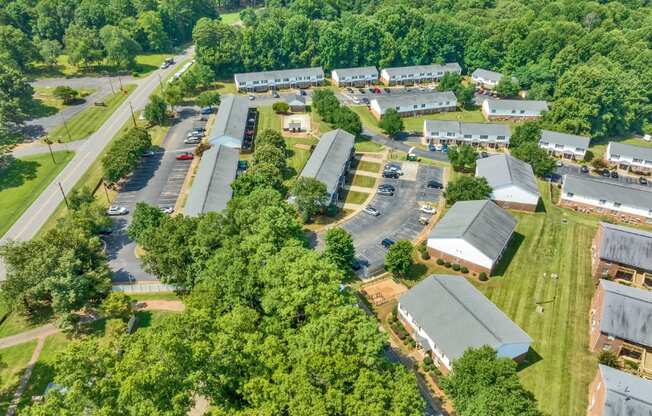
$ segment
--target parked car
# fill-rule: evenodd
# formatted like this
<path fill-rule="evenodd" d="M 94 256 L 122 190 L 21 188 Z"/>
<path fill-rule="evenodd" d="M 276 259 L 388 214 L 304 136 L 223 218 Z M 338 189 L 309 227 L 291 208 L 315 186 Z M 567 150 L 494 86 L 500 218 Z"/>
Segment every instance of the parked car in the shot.
<path fill-rule="evenodd" d="M 239 160 L 238 163 L 238 167 L 237 169 L 241 171 L 246 171 L 248 168 L 248 161 L 246 160 Z"/>
<path fill-rule="evenodd" d="M 348 87 L 347 86 L 346 91 L 350 93 L 354 93 L 354 90 L 352 88 Z"/>
<path fill-rule="evenodd" d="M 208 119 L 208 117 L 204 115 L 203 115 L 198 119 L 201 121 L 207 121 Z"/>
<path fill-rule="evenodd" d="M 390 170 L 384 170 L 382 176 L 385 178 L 399 179 L 399 175 L 397 172 Z"/>
<path fill-rule="evenodd" d="M 436 189 L 443 189 L 443 185 L 437 181 L 435 180 L 431 180 L 429 181 L 428 181 L 426 186 L 429 188 Z"/>
<path fill-rule="evenodd" d="M 436 209 L 429 204 L 424 204 L 426 205 L 422 205 L 419 209 L 420 212 L 431 215 L 436 213 Z"/>
<path fill-rule="evenodd" d="M 356 104 L 360 104 L 361 102 L 360 98 L 359 98 L 356 96 L 355 95 L 352 99 L 353 103 Z"/>
<path fill-rule="evenodd" d="M 389 196 L 393 196 L 395 192 L 387 188 L 383 188 L 379 187 L 377 193 L 380 195 Z"/>
<path fill-rule="evenodd" d="M 273 90 L 272 89 L 271 96 L 274 98 L 279 98 L 279 95 L 277 91 Z"/>
<path fill-rule="evenodd" d="M 191 137 L 184 139 L 184 143 L 187 144 L 198 144 L 200 143 L 202 139 L 199 137 Z"/>
<path fill-rule="evenodd" d="M 367 104 L 371 103 L 370 102 L 368 98 L 364 97 L 362 98 L 361 99 L 362 103 Z"/>
<path fill-rule="evenodd" d="M 563 165 L 562 161 L 561 160 L 557 160 L 555 163 L 555 166 L 558 167 L 562 167 Z"/>
<path fill-rule="evenodd" d="M 612 178 L 617 179 L 619 176 L 617 172 L 617 171 L 613 170 L 615 171 L 611 171 L 610 175 L 611 177 Z"/>
<path fill-rule="evenodd" d="M 648 183 L 647 179 L 644 177 L 639 177 L 638 182 L 639 180 L 639 184 L 643 185 L 647 185 Z"/>
<path fill-rule="evenodd" d="M 419 223 L 423 225 L 427 225 L 429 222 L 429 217 L 425 216 L 419 216 L 418 221 Z"/>
<path fill-rule="evenodd" d="M 400 166 L 400 165 L 389 163 L 385 165 L 384 170 L 388 171 L 392 171 L 395 172 L 400 175 L 403 175 L 403 172 Z"/>
<path fill-rule="evenodd" d="M 365 90 L 361 88 L 358 88 L 359 93 L 361 94 L 365 94 Z"/>
<path fill-rule="evenodd" d="M 582 165 L 580 169 L 581 172 L 584 173 L 589 173 L 589 169 L 586 165 Z"/>
<path fill-rule="evenodd" d="M 213 108 L 211 107 L 204 107 L 200 110 L 200 114 L 203 115 L 208 115 L 213 113 Z"/>
<path fill-rule="evenodd" d="M 106 211 L 107 215 L 112 216 L 118 216 L 125 215 L 129 213 L 129 211 L 126 207 L 122 206 L 111 205 Z"/>
<path fill-rule="evenodd" d="M 353 259 L 352 263 L 351 261 L 351 266 L 352 270 L 357 271 L 361 269 L 362 267 L 362 266 L 361 262 L 356 259 Z"/>
<path fill-rule="evenodd" d="M 379 189 L 387 189 L 393 191 L 395 191 L 396 190 L 394 186 L 390 184 L 381 184 L 379 187 Z"/>
<path fill-rule="evenodd" d="M 200 138 L 204 137 L 205 134 L 202 132 L 196 131 L 195 131 L 188 132 L 187 137 L 188 138 L 193 138 L 197 137 Z"/>
<path fill-rule="evenodd" d="M 483 151 L 480 154 L 481 158 L 487 158 L 489 156 L 487 152 Z"/>
<path fill-rule="evenodd" d="M 176 157 L 177 160 L 191 160 L 195 157 L 194 156 L 192 153 L 188 152 L 185 152 L 178 154 Z"/>
<path fill-rule="evenodd" d="M 254 95 L 250 95 L 249 94 L 248 99 L 251 101 L 255 100 L 255 96 Z"/>
<path fill-rule="evenodd" d="M 304 90 L 299 90 L 297 93 L 298 96 L 304 96 L 306 95 L 306 91 Z"/>
<path fill-rule="evenodd" d="M 607 169 L 603 169 L 605 170 L 602 170 L 601 175 L 604 177 L 608 177 L 606 178 L 610 177 L 610 171 Z"/>
<path fill-rule="evenodd" d="M 151 157 L 155 155 L 155 152 L 151 150 L 147 150 L 140 156 L 145 157 Z"/>
<path fill-rule="evenodd" d="M 385 92 L 385 93 L 389 93 L 387 94 L 391 93 L 391 89 L 386 87 L 383 89 Z"/>
<path fill-rule="evenodd" d="M 389 249 L 395 242 L 394 240 L 387 238 L 386 238 L 381 241 L 381 244 L 384 248 Z"/>
<path fill-rule="evenodd" d="M 362 210 L 366 213 L 372 216 L 378 216 L 380 215 L 380 211 L 375 208 L 371 206 L 367 206 Z"/>
<path fill-rule="evenodd" d="M 170 206 L 163 206 L 165 207 L 160 207 L 161 212 L 168 215 L 172 214 L 174 211 L 174 207 Z"/>

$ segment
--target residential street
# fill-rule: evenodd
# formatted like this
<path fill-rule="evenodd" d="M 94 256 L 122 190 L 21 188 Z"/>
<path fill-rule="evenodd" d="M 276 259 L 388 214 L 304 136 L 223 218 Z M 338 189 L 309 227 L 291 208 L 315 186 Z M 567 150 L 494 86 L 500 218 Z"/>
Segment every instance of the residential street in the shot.
<path fill-rule="evenodd" d="M 363 134 L 369 137 L 372 141 L 386 146 L 390 148 L 404 152 L 408 152 L 412 146 L 399 139 L 397 140 L 390 139 L 386 136 L 375 133 L 363 128 Z M 417 157 L 439 161 L 448 161 L 447 154 L 442 152 L 428 151 L 416 148 L 414 151 Z"/>
<path fill-rule="evenodd" d="M 126 101 L 122 103 L 97 132 L 91 135 L 77 151 L 74 157 L 70 162 L 39 196 L 34 202 L 13 225 L 5 235 L 0 238 L 0 245 L 10 240 L 19 241 L 25 241 L 34 237 L 63 200 L 59 186 L 61 185 L 66 193 L 70 191 L 79 180 L 83 177 L 90 166 L 98 157 L 110 141 L 131 117 L 130 104 L 135 111 L 142 109 L 147 104 L 149 97 L 159 85 L 159 75 L 164 78 L 175 72 L 180 63 L 194 54 L 193 48 L 189 48 L 182 54 L 174 58 L 177 64 L 165 70 L 156 71 L 146 78 L 138 82 L 138 86 Z M 4 265 L 0 264 L 0 280 L 4 279 L 5 274 Z"/>

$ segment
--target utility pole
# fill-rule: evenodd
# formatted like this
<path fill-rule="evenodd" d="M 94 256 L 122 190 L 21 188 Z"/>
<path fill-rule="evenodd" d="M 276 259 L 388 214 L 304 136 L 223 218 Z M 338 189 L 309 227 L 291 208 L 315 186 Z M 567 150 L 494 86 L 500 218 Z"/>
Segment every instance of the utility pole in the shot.
<path fill-rule="evenodd" d="M 133 109 L 131 101 L 128 102 L 130 107 L 132 119 L 133 121 L 134 127 L 137 127 L 137 125 Z"/>
<path fill-rule="evenodd" d="M 43 141 L 45 143 L 48 145 L 49 151 L 54 164 L 56 164 L 56 160 L 55 160 L 51 146 L 52 142 L 48 137 L 49 136 L 45 135 Z"/>
<path fill-rule="evenodd" d="M 109 81 L 110 87 L 112 91 L 112 94 L 115 95 L 115 91 L 113 86 L 111 78 L 109 76 Z"/>
<path fill-rule="evenodd" d="M 118 76 L 119 81 L 120 85 L 120 90 L 123 91 L 124 89 L 123 90 L 123 85 L 121 79 L 122 78 Z"/>
<path fill-rule="evenodd" d="M 64 191 L 62 186 L 60 182 L 58 182 L 58 184 L 62 194 L 66 207 L 69 208 L 69 205 Z"/>
<path fill-rule="evenodd" d="M 107 203 L 110 204 L 110 199 L 109 197 L 107 188 L 106 184 L 103 179 L 102 182 L 105 193 L 106 199 L 107 199 Z"/>
<path fill-rule="evenodd" d="M 68 136 L 69 141 L 72 141 L 72 137 L 70 131 L 68 127 L 65 119 L 63 115 L 64 114 L 61 114 L 61 118 L 63 121 L 64 126 Z"/>
<path fill-rule="evenodd" d="M 162 79 L 160 73 L 157 72 L 158 78 L 159 78 L 159 82 L 161 90 L 161 93 L 165 92 L 164 91 L 164 87 L 162 81 Z"/>

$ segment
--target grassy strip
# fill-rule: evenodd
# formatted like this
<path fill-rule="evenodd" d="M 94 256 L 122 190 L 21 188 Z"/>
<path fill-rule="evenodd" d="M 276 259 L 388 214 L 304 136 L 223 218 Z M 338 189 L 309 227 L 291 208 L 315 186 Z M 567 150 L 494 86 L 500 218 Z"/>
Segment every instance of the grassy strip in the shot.
<path fill-rule="evenodd" d="M 383 146 L 365 137 L 356 137 L 354 147 L 356 152 L 379 152 L 383 150 Z"/>
<path fill-rule="evenodd" d="M 375 117 L 371 113 L 367 106 L 361 105 L 353 105 L 348 107 L 358 114 L 364 127 L 374 133 L 381 134 L 382 132 Z"/>
<path fill-rule="evenodd" d="M 0 368 L 0 413 L 5 414 L 13 397 L 13 394 L 18 385 L 20 376 L 28 363 L 36 346 L 36 341 L 31 341 L 16 346 L 5 348 L 0 350 L 0 355 L 3 364 Z"/>
<path fill-rule="evenodd" d="M 375 186 L 376 178 L 368 176 L 360 175 L 355 175 L 351 177 L 348 177 L 352 180 L 346 182 L 354 186 L 356 186 L 368 188 L 372 188 Z"/>
<path fill-rule="evenodd" d="M 356 204 L 360 205 L 360 204 L 364 203 L 369 195 L 368 193 L 353 191 L 346 191 L 344 198 L 344 202 L 347 204 Z"/>
<path fill-rule="evenodd" d="M 34 105 L 30 112 L 30 115 L 35 118 L 46 117 L 57 113 L 64 108 L 70 105 L 81 103 L 83 103 L 83 99 L 94 92 L 96 90 L 88 88 L 75 89 L 79 94 L 77 99 L 71 104 L 65 104 L 61 99 L 57 98 L 53 95 L 54 87 L 36 87 L 34 95 Z"/>
<path fill-rule="evenodd" d="M 366 171 L 367 172 L 378 173 L 381 167 L 381 165 L 382 164 L 368 161 L 357 161 L 357 162 L 354 167 L 358 170 Z"/>
<path fill-rule="evenodd" d="M 271 129 L 277 131 L 282 132 L 281 116 L 277 114 L 273 111 L 271 106 L 267 106 L 258 108 L 259 116 L 258 127 L 258 131 L 262 131 L 267 129 Z"/>
<path fill-rule="evenodd" d="M 60 151 L 54 153 L 55 162 L 54 164 L 49 153 L 23 157 L 14 161 L 0 176 L 0 236 L 4 234 L 62 170 L 75 154 L 70 151 Z"/>
<path fill-rule="evenodd" d="M 106 106 L 91 106 L 67 120 L 64 125 L 58 127 L 50 133 L 50 139 L 59 142 L 69 142 L 83 139 L 96 132 L 106 121 L 121 104 L 125 101 L 127 97 L 137 87 L 131 84 L 125 86 L 125 92 L 119 92 L 109 96 L 104 102 Z"/>
<path fill-rule="evenodd" d="M 232 25 L 240 21 L 240 13 L 238 12 L 234 12 L 230 13 L 220 14 L 220 17 L 223 23 L 228 25 Z"/>

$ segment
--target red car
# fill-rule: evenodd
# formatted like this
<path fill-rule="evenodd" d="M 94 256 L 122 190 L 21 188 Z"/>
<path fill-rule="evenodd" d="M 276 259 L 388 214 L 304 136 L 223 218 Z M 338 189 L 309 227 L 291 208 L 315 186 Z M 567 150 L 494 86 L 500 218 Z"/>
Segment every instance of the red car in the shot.
<path fill-rule="evenodd" d="M 192 160 L 194 157 L 192 153 L 188 152 L 184 152 L 177 155 L 176 158 L 178 160 Z"/>

